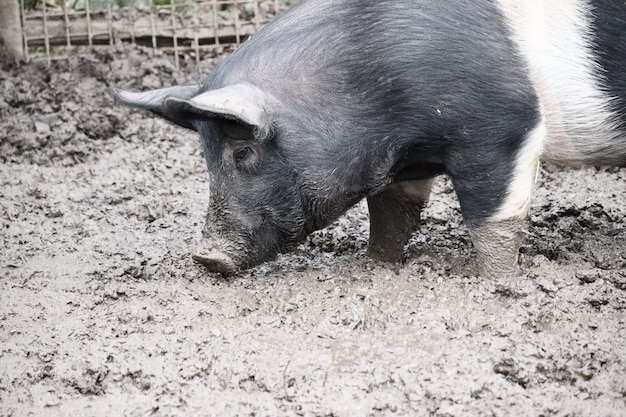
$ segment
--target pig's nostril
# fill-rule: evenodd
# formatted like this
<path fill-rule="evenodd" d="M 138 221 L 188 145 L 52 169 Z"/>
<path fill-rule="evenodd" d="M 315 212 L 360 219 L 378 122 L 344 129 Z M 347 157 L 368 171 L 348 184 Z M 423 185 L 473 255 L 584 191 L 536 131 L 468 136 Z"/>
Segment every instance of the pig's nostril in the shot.
<path fill-rule="evenodd" d="M 238 269 L 231 257 L 220 251 L 214 249 L 202 243 L 196 248 L 191 257 L 196 261 L 202 264 L 210 271 L 220 273 L 227 275 L 233 274 Z"/>

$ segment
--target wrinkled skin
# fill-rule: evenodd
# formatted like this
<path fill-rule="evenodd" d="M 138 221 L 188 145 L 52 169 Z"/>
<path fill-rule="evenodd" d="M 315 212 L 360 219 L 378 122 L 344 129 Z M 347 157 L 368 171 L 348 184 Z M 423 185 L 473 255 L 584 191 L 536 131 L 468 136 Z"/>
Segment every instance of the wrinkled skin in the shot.
<path fill-rule="evenodd" d="M 291 147 L 298 142 L 291 139 L 288 131 L 275 129 L 261 138 L 253 127 L 227 120 L 217 119 L 196 123 L 201 137 L 211 182 L 210 199 L 202 240 L 193 255 L 194 259 L 203 264 L 211 271 L 230 274 L 274 258 L 278 253 L 291 249 L 313 231 L 325 227 L 358 201 L 364 195 L 350 192 L 346 195 L 338 196 L 331 177 L 319 178 L 310 174 L 313 170 L 319 171 L 321 162 L 314 158 L 309 158 L 308 163 L 296 162 L 302 159 L 302 153 L 299 146 Z"/>
<path fill-rule="evenodd" d="M 296 172 L 289 168 L 288 160 L 272 136 L 260 143 L 253 138 L 253 128 L 228 121 L 218 123 L 204 122 L 198 127 L 202 137 L 212 138 L 203 142 L 211 183 L 211 193 L 202 242 L 193 255 L 194 259 L 204 264 L 211 270 L 227 274 L 271 259 L 278 253 L 301 241 L 305 235 L 305 214 L 302 199 L 298 192 Z"/>

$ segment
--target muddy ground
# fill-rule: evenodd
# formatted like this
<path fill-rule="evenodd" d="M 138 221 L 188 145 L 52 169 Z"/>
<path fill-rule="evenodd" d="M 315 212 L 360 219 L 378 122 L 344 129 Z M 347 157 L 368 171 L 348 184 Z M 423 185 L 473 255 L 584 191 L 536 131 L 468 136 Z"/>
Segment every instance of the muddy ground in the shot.
<path fill-rule="evenodd" d="M 626 170 L 604 168 L 565 170 L 543 166 L 521 259 L 524 275 L 516 281 L 485 280 L 468 274 L 466 266 L 473 253 L 451 186 L 445 178 L 439 179 L 420 230 L 407 247 L 408 262 L 400 266 L 376 263 L 365 256 L 368 228 L 366 207 L 361 204 L 328 229 L 316 233 L 295 252 L 229 279 L 208 273 L 189 257 L 201 233 L 209 183 L 196 136 L 141 113 L 115 106 L 105 90 L 108 82 L 139 90 L 195 80 L 199 74 L 192 65 L 177 72 L 168 57 L 154 59 L 142 48 L 120 48 L 45 65 L 9 66 L 1 55 L 0 140 L 0 416 L 9 416 L 487 416 L 626 416 Z M 205 59 L 201 72 L 208 72 L 224 55 Z"/>

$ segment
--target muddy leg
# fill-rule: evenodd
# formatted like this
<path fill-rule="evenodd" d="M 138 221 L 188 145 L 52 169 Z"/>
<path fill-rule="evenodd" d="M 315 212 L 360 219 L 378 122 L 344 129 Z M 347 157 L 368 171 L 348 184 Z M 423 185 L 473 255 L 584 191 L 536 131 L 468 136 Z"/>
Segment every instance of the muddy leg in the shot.
<path fill-rule="evenodd" d="M 527 221 L 519 219 L 509 219 L 501 221 L 487 223 L 478 227 L 470 227 L 468 228 L 476 253 L 478 268 L 481 275 L 494 278 L 519 275 L 520 271 L 518 264 L 519 249 L 523 238 L 522 230 L 523 231 Z"/>
<path fill-rule="evenodd" d="M 401 262 L 404 257 L 404 246 L 408 241 L 412 234 L 419 227 L 421 210 L 428 198 L 433 179 L 401 182 L 389 185 L 381 193 L 367 197 L 370 219 L 370 234 L 368 246 L 368 255 L 376 259 L 389 262 Z"/>
<path fill-rule="evenodd" d="M 517 261 L 530 206 L 532 191 L 546 131 L 544 126 L 541 122 L 525 136 L 523 144 L 512 159 L 509 152 L 503 151 L 500 157 L 493 160 L 501 162 L 474 167 L 473 172 L 465 172 L 461 178 L 453 179 L 464 217 L 477 253 L 477 258 L 480 274 L 490 277 L 512 276 L 519 275 L 520 270 Z"/>

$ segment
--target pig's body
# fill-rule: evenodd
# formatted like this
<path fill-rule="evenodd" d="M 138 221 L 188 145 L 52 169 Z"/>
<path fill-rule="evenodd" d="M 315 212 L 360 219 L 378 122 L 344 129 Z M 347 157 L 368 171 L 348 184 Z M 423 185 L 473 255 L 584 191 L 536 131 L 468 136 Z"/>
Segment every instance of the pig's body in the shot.
<path fill-rule="evenodd" d="M 499 0 L 510 22 L 514 39 L 525 60 L 532 83 L 541 103 L 547 131 L 543 159 L 565 165 L 597 164 L 624 165 L 626 105 L 626 5 L 620 2 L 608 1 L 568 1 L 564 2 L 509 0 Z"/>
<path fill-rule="evenodd" d="M 451 177 L 479 258 L 486 274 L 511 273 L 514 269 L 539 157 L 565 164 L 626 164 L 626 6 L 621 2 L 560 2 L 512 0 L 488 1 L 385 1 L 309 0 L 296 3 L 244 44 L 200 85 L 168 88 L 139 94 L 112 90 L 119 102 L 147 109 L 200 133 L 211 178 L 211 194 L 204 238 L 194 257 L 212 270 L 228 273 L 260 263 L 303 239 L 310 232 L 325 226 L 365 196 L 368 200 L 371 225 L 369 252 L 380 259 L 400 260 L 404 244 L 419 225 L 419 213 L 429 194 L 432 177 L 444 173 Z"/>

